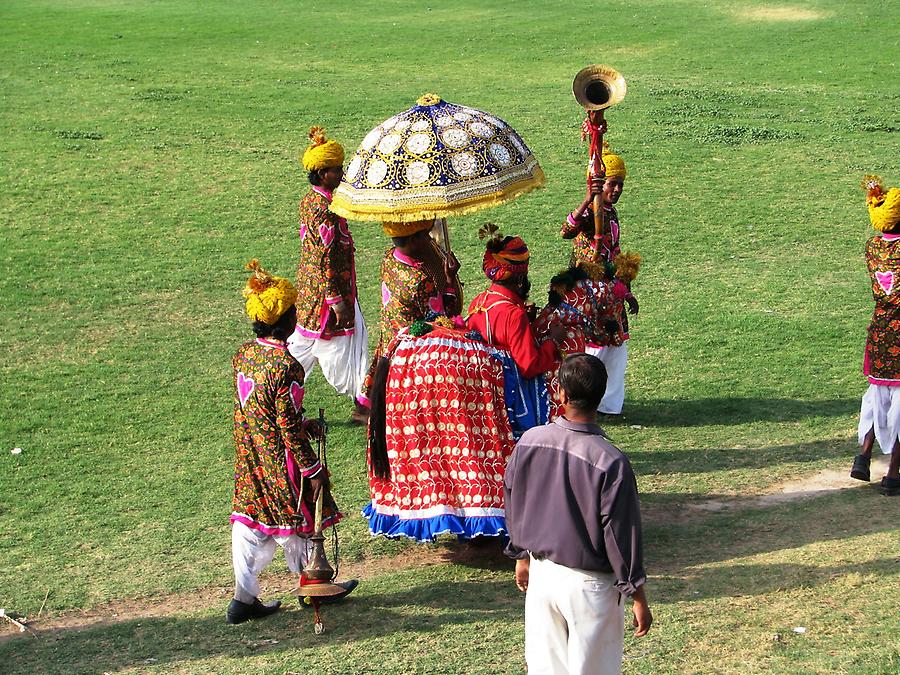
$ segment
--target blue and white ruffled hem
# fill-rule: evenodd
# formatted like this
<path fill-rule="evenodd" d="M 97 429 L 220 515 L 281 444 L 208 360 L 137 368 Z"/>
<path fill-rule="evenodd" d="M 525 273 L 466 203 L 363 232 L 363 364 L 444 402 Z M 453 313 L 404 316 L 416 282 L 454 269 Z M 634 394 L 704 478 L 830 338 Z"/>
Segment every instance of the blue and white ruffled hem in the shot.
<path fill-rule="evenodd" d="M 463 517 L 452 514 L 443 514 L 428 518 L 414 519 L 403 519 L 398 515 L 378 514 L 371 502 L 363 508 L 362 513 L 368 521 L 369 531 L 374 536 L 382 535 L 388 538 L 395 539 L 403 537 L 413 539 L 421 543 L 433 543 L 438 535 L 447 534 L 457 535 L 462 541 L 481 536 L 495 537 L 506 535 L 505 518 L 501 516 L 477 516 Z"/>

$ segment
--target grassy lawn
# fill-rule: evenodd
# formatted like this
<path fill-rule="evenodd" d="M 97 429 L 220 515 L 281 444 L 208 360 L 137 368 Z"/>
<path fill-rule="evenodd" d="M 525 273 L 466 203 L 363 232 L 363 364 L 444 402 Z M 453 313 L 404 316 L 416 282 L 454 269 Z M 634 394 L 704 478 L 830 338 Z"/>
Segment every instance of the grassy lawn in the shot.
<path fill-rule="evenodd" d="M 175 607 L 170 615 L 0 642 L 3 672 L 152 671 L 211 672 L 334 672 L 493 672 L 522 670 L 522 604 L 505 561 L 445 562 L 410 569 L 376 564 L 414 546 L 369 538 L 357 509 L 367 501 L 364 432 L 345 424 L 351 407 L 314 375 L 306 399 L 333 420 L 329 451 L 338 500 L 350 516 L 341 528 L 343 558 L 374 569 L 351 602 L 328 611 L 329 633 L 317 639 L 300 610 L 237 629 L 224 625 L 225 596 L 207 590 L 230 587 L 231 354 L 249 334 L 239 293 L 249 257 L 289 277 L 296 265 L 296 203 L 308 187 L 297 161 L 309 125 L 322 124 L 351 151 L 371 127 L 433 90 L 450 101 L 488 110 L 512 123 L 537 155 L 548 177 L 548 187 L 503 208 L 450 223 L 469 298 L 484 286 L 477 229 L 487 218 L 530 243 L 535 301 L 569 255 L 557 234 L 564 215 L 581 201 L 586 148 L 578 141 L 582 112 L 571 96 L 570 79 L 587 63 L 608 62 L 628 79 L 629 96 L 608 114 L 610 143 L 628 162 L 628 178 L 620 206 L 624 249 L 640 251 L 646 263 L 635 287 L 642 311 L 633 322 L 625 421 L 608 430 L 634 462 L 645 507 L 650 598 L 658 622 L 648 638 L 625 643 L 629 672 L 896 672 L 899 668 L 897 596 L 900 504 L 863 485 L 777 506 L 688 516 L 691 503 L 770 492 L 783 482 L 846 466 L 854 453 L 863 342 L 872 305 L 861 250 L 869 230 L 859 181 L 869 171 L 897 186 L 900 95 L 894 82 L 900 56 L 900 4 L 826 0 L 789 3 L 673 0 L 582 2 L 353 2 L 314 7 L 305 2 L 38 1 L 2 3 L 0 49 L 0 301 L 0 607 L 34 616 L 48 592 L 44 616 L 178 593 L 199 601 Z M 387 243 L 378 225 L 355 223 L 361 302 L 371 328 L 377 325 L 378 264 Z"/>

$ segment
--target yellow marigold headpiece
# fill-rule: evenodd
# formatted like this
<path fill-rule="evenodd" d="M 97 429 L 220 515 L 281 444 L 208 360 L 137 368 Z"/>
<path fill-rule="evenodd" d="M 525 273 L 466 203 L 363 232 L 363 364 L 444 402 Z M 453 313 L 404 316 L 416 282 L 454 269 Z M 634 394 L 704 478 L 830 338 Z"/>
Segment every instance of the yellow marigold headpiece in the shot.
<path fill-rule="evenodd" d="M 628 252 L 626 253 L 621 253 L 614 258 L 615 271 L 615 277 L 629 284 L 637 277 L 641 263 L 641 256 L 637 253 Z"/>
<path fill-rule="evenodd" d="M 434 224 L 433 220 L 420 220 L 411 222 L 383 222 L 382 225 L 385 233 L 392 238 L 397 237 L 405 237 L 414 234 L 423 230 L 430 230 Z"/>
<path fill-rule="evenodd" d="M 326 140 L 325 129 L 318 126 L 312 126 L 309 132 L 310 145 L 303 154 L 302 163 L 306 171 L 310 171 L 335 167 L 343 165 L 345 155 L 343 147 L 335 140 Z"/>
<path fill-rule="evenodd" d="M 626 174 L 626 169 L 624 161 L 621 156 L 614 153 L 609 149 L 609 145 L 604 141 L 603 145 L 602 158 L 603 162 L 606 167 L 606 179 L 620 179 L 624 181 Z"/>
<path fill-rule="evenodd" d="M 246 299 L 246 311 L 251 320 L 271 325 L 275 324 L 281 317 L 296 301 L 298 293 L 296 289 L 290 281 L 285 278 L 273 276 L 261 268 L 258 259 L 252 259 L 244 268 L 253 271 L 243 291 L 243 295 Z"/>
<path fill-rule="evenodd" d="M 875 175 L 866 175 L 861 186 L 868 191 L 866 199 L 871 223 L 873 228 L 881 232 L 893 232 L 900 224 L 900 188 L 891 188 L 885 193 L 881 178 Z"/>

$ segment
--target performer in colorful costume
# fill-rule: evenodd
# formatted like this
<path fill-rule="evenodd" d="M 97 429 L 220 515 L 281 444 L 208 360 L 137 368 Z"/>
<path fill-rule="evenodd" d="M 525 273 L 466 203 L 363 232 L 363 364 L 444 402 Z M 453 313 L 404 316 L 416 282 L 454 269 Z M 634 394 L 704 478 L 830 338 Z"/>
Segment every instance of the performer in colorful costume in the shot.
<path fill-rule="evenodd" d="M 624 319 L 626 299 L 631 295 L 630 286 L 639 271 L 640 256 L 626 253 L 618 256 L 615 263 L 606 263 L 606 276 L 602 279 L 592 279 L 580 264 L 552 277 L 548 304 L 543 308 L 534 324 L 538 335 L 547 334 L 553 326 L 564 326 L 567 334 L 559 348 L 566 354 L 579 353 L 608 354 L 622 344 L 627 337 Z M 548 377 L 548 385 L 551 392 L 558 393 L 558 380 L 555 372 Z M 555 419 L 560 413 L 559 400 L 554 398 L 555 407 L 551 417 Z M 603 401 L 609 401 L 610 395 L 607 388 L 598 411 L 603 411 Z M 620 390 L 617 399 L 621 410 L 621 397 L 624 392 Z"/>
<path fill-rule="evenodd" d="M 515 409 L 511 422 L 517 439 L 527 429 L 547 421 L 549 412 L 547 390 L 543 374 L 557 369 L 560 357 L 556 344 L 565 338 L 566 332 L 562 326 L 550 326 L 544 339 L 539 343 L 525 305 L 530 288 L 528 273 L 529 250 L 520 237 L 501 237 L 490 223 L 482 233 L 489 238 L 483 260 L 483 271 L 492 284 L 488 289 L 475 297 L 470 305 L 467 327 L 481 335 L 487 343 L 509 353 L 509 359 L 504 363 L 507 409 L 512 404 Z"/>
<path fill-rule="evenodd" d="M 307 560 L 307 537 L 313 530 L 312 495 L 328 486 L 328 477 L 307 439 L 319 434 L 318 422 L 303 417 L 304 369 L 288 352 L 285 341 L 295 329 L 297 290 L 287 279 L 269 275 L 255 259 L 246 266 L 253 272 L 243 292 L 256 339 L 244 344 L 233 357 L 235 396 L 234 400 L 235 480 L 232 516 L 232 549 L 236 586 L 226 617 L 230 624 L 270 615 L 280 607 L 280 601 L 265 605 L 259 599 L 258 574 L 272 561 L 277 543 L 283 548 L 289 569 L 299 574 Z M 341 517 L 329 497 L 324 524 L 331 527 Z M 357 584 L 347 581 L 348 592 Z"/>
<path fill-rule="evenodd" d="M 339 184 L 343 175 L 344 148 L 334 140 L 327 140 L 321 126 L 310 129 L 311 144 L 303 154 L 302 163 L 312 187 L 301 201 L 299 207 L 300 257 L 296 276 L 298 289 L 297 310 L 297 327 L 287 343 L 290 351 L 309 376 L 318 362 L 327 381 L 340 393 L 354 398 L 359 395 L 368 369 L 368 335 L 357 297 L 354 243 L 346 220 L 330 211 L 332 192 Z M 353 419 L 361 422 L 368 410 L 358 404 Z"/>
<path fill-rule="evenodd" d="M 369 429 L 370 504 L 364 510 L 372 533 L 432 542 L 438 534 L 451 533 L 465 539 L 505 533 L 502 482 L 507 457 L 512 451 L 518 432 L 547 420 L 549 402 L 541 373 L 556 366 L 556 350 L 552 343 L 539 346 L 532 332 L 523 303 L 527 290 L 527 248 L 519 238 L 498 239 L 485 259 L 485 274 L 495 282 L 496 308 L 483 301 L 495 297 L 487 291 L 472 303 L 478 317 L 469 320 L 480 331 L 465 333 L 440 317 L 432 325 L 420 320 L 398 333 L 384 352 L 385 357 L 373 381 L 372 416 Z M 525 391 L 528 384 L 539 380 L 540 390 Z M 518 373 L 517 363 L 530 379 L 526 380 Z M 482 339 L 483 333 L 492 337 L 492 344 Z M 558 329 L 555 333 L 560 340 L 565 331 Z"/>
<path fill-rule="evenodd" d="M 586 198 L 579 207 L 568 216 L 561 231 L 561 236 L 566 239 L 573 238 L 572 264 L 583 267 L 592 279 L 601 280 L 607 277 L 606 263 L 614 263 L 621 253 L 619 219 L 615 206 L 622 193 L 627 172 L 622 157 L 610 151 L 608 145 L 604 142 L 602 158 L 606 168 L 605 180 L 589 178 Z M 607 390 L 599 410 L 606 415 L 619 415 L 622 411 L 625 393 L 625 372 L 627 367 L 629 330 L 627 316 L 623 312 L 620 317 L 621 329 L 617 334 L 599 333 L 610 336 L 602 343 L 588 345 L 587 352 L 600 358 L 607 370 L 608 378 Z M 604 228 L 599 238 L 595 235 L 591 203 L 595 194 L 600 194 L 604 212 Z M 624 298 L 630 312 L 636 315 L 639 310 L 638 302 L 630 292 Z"/>
<path fill-rule="evenodd" d="M 891 456 L 888 472 L 881 482 L 880 491 L 886 495 L 900 495 L 900 291 L 900 192 L 900 188 L 892 188 L 885 192 L 878 176 L 866 176 L 863 185 L 867 190 L 867 203 L 871 224 L 880 234 L 872 237 L 866 242 L 865 254 L 875 305 L 873 316 L 868 329 L 863 370 L 870 384 L 862 400 L 858 433 L 862 451 L 854 460 L 851 477 L 866 481 L 870 480 L 870 462 L 873 444 L 877 440 L 882 452 Z"/>
<path fill-rule="evenodd" d="M 461 310 L 462 288 L 458 278 L 459 263 L 453 254 L 441 255 L 429 234 L 433 221 L 383 222 L 383 229 L 392 239 L 393 245 L 386 253 L 381 266 L 382 290 L 382 305 L 379 340 L 359 401 L 365 408 L 370 406 L 369 394 L 379 361 L 399 331 L 417 321 L 439 316 L 457 316 Z"/>
<path fill-rule="evenodd" d="M 621 251 L 619 219 L 615 206 L 623 190 L 626 173 L 626 169 L 623 159 L 618 155 L 611 152 L 608 145 L 604 143 L 602 156 L 606 169 L 605 180 L 588 177 L 587 195 L 581 205 L 568 215 L 561 229 L 561 236 L 565 239 L 573 239 L 572 264 L 585 263 L 594 266 L 592 276 L 603 277 L 603 263 L 612 262 Z M 593 211 L 591 207 L 593 198 L 597 194 L 601 195 L 604 213 L 604 228 L 598 239 L 595 233 Z"/>

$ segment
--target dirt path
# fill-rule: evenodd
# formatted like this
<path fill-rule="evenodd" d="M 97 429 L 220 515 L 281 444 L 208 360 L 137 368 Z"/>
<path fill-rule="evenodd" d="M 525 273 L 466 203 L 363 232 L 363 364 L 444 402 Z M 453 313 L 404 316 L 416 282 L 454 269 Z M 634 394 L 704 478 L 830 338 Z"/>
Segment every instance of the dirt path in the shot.
<path fill-rule="evenodd" d="M 232 592 L 231 586 L 202 588 L 195 591 L 146 598 L 118 600 L 86 610 L 77 610 L 30 620 L 27 625 L 38 636 L 64 630 L 76 630 L 144 618 L 162 617 L 193 611 L 197 606 L 224 605 Z M 645 522 L 680 522 L 702 518 L 710 514 L 749 508 L 765 508 L 814 497 L 837 490 L 865 488 L 866 484 L 849 478 L 847 469 L 821 471 L 810 476 L 774 486 L 770 492 L 756 496 L 699 500 L 678 505 L 668 504 L 663 507 L 646 506 L 642 509 Z M 416 546 L 396 556 L 341 563 L 341 578 L 373 578 L 392 571 L 457 562 L 462 563 L 494 554 L 475 547 L 446 546 Z M 296 582 L 296 577 L 289 573 L 266 574 L 262 584 L 263 593 L 268 596 L 282 596 L 290 593 Z M 28 633 L 22 634 L 12 625 L 5 622 L 0 627 L 0 643 L 18 637 L 27 638 Z M 888 456 L 877 456 L 872 463 L 873 483 L 887 470 Z"/>
<path fill-rule="evenodd" d="M 682 522 L 686 520 L 701 518 L 708 514 L 745 509 L 767 508 L 820 496 L 838 490 L 872 488 L 887 471 L 889 456 L 885 455 L 873 456 L 871 467 L 872 483 L 865 483 L 849 478 L 849 468 L 838 470 L 824 470 L 808 476 L 774 486 L 765 494 L 747 497 L 736 496 L 732 498 L 702 499 L 689 502 L 679 505 L 668 504 L 663 507 L 642 509 L 645 520 L 649 521 L 653 518 L 663 522 Z"/>

